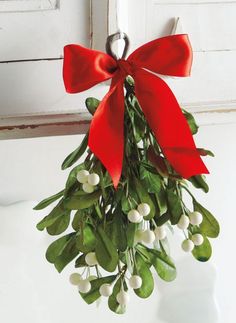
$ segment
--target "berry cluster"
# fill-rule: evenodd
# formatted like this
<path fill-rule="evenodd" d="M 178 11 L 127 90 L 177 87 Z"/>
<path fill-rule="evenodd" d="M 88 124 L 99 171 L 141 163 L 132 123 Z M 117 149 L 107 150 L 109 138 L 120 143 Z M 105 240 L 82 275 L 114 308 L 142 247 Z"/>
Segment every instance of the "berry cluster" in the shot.
<path fill-rule="evenodd" d="M 189 216 L 183 214 L 180 219 L 177 225 L 179 229 L 184 230 L 188 229 L 189 225 L 198 226 L 202 223 L 203 219 L 202 213 L 195 211 L 190 213 L 189 212 Z M 196 234 L 192 234 L 190 238 L 186 239 L 182 242 L 182 248 L 185 252 L 189 252 L 193 251 L 194 247 L 202 245 L 204 241 L 204 237 L 199 233 L 194 233 Z"/>
<path fill-rule="evenodd" d="M 78 172 L 77 177 L 78 182 L 82 184 L 82 188 L 84 192 L 89 193 L 95 192 L 94 191 L 96 187 L 99 183 L 100 182 L 100 178 L 98 174 L 94 173 L 91 173 L 90 175 L 89 171 L 85 170 L 82 170 Z"/>
<path fill-rule="evenodd" d="M 79 292 L 82 293 L 89 293 L 92 287 L 91 282 L 97 278 L 96 276 L 89 276 L 85 279 L 81 278 L 83 276 L 78 273 L 72 273 L 69 278 L 69 280 L 72 285 L 77 286 Z M 113 291 L 113 288 L 116 282 L 116 279 L 114 282 L 110 284 L 106 283 L 102 284 L 99 288 L 99 295 L 107 298 L 111 296 Z M 117 302 L 121 305 L 127 305 L 129 301 L 129 294 L 128 292 L 124 290 L 123 286 L 122 284 L 120 291 L 117 293 L 116 298 Z M 142 279 L 140 276 L 136 275 L 131 275 L 129 279 L 128 278 L 129 287 L 132 289 L 139 289 L 142 285 Z M 94 260 L 94 256 L 93 253 L 87 255 L 89 260 L 89 257 Z M 90 261 L 88 261 L 88 266 L 89 265 Z"/>

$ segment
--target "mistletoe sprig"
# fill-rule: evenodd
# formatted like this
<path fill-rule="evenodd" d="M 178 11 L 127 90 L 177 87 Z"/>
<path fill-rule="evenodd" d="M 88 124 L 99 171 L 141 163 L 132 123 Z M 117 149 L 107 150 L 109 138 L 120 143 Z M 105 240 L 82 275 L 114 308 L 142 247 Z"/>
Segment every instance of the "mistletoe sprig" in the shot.
<path fill-rule="evenodd" d="M 80 146 L 66 158 L 62 165 L 62 169 L 66 169 L 76 163 L 87 152 L 84 162 L 75 166 L 70 173 L 67 181 L 64 190 L 38 204 L 35 209 L 40 210 L 59 200 L 57 204 L 53 209 L 36 227 L 40 230 L 46 229 L 49 234 L 55 236 L 60 235 L 67 230 L 71 223 L 71 232 L 61 236 L 48 247 L 45 258 L 60 272 L 71 262 L 75 260 L 75 267 L 78 271 L 71 274 L 70 279 L 71 284 L 77 286 L 80 294 L 86 303 L 90 304 L 96 301 L 101 297 L 108 297 L 108 307 L 114 312 L 120 314 L 124 313 L 129 300 L 130 288 L 138 297 L 147 298 L 152 294 L 154 287 L 154 271 L 162 279 L 168 282 L 174 280 L 176 276 L 176 268 L 169 252 L 167 230 L 179 229 L 183 231 L 182 249 L 186 252 L 191 252 L 196 259 L 203 262 L 207 261 L 211 256 L 212 250 L 209 238 L 216 238 L 219 233 L 219 224 L 210 212 L 199 203 L 189 189 L 189 184 L 207 193 L 209 189 L 204 176 L 194 176 L 186 180 L 175 172 L 164 156 L 153 134 L 146 121 L 135 95 L 133 81 L 129 76 L 125 83 L 126 92 L 125 103 L 125 148 L 122 175 L 118 188 L 114 189 L 110 176 L 101 163 L 87 147 L 88 141 L 88 133 L 84 138 Z M 100 101 L 94 98 L 87 98 L 86 103 L 87 108 L 93 116 Z M 192 115 L 183 110 L 185 116 L 193 134 L 197 134 L 198 128 Z M 190 196 L 192 201 L 191 209 L 186 205 L 184 192 Z M 209 150 L 199 149 L 199 153 L 203 156 L 214 156 Z"/>

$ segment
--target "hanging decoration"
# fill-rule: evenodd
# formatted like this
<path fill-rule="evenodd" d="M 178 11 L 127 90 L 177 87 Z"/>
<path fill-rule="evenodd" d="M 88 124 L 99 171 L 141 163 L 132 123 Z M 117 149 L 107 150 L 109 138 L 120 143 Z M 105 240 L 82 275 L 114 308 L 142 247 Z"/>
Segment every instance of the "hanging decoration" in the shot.
<path fill-rule="evenodd" d="M 211 151 L 201 148 L 196 148 L 193 137 L 198 131 L 198 127 L 192 115 L 180 107 L 171 89 L 157 74 L 182 77 L 189 76 L 192 63 L 192 51 L 188 36 L 184 34 L 168 36 L 149 42 L 136 50 L 125 60 L 129 42 L 127 36 L 123 32 L 107 37 L 107 54 L 76 45 L 65 46 L 63 75 L 67 92 L 72 93 L 82 92 L 103 81 L 111 79 L 110 90 L 101 101 L 91 97 L 86 100 L 86 107 L 93 116 L 90 128 L 79 147 L 66 158 L 62 165 L 63 170 L 73 166 L 83 157 L 84 161 L 74 167 L 70 173 L 64 189 L 60 192 L 38 204 L 35 209 L 40 210 L 59 200 L 54 208 L 36 227 L 40 230 L 46 229 L 50 235 L 60 235 L 67 230 L 71 222 L 72 231 L 61 236 L 48 247 L 45 258 L 60 272 L 74 260 L 77 271 L 71 274 L 69 282 L 77 287 L 82 298 L 90 305 L 101 297 L 108 298 L 108 307 L 116 313 L 121 314 L 125 312 L 131 289 L 141 298 L 147 298 L 153 293 L 155 273 L 165 281 L 173 281 L 176 276 L 176 268 L 171 256 L 168 243 L 168 235 L 177 230 L 183 230 L 182 250 L 190 253 L 198 260 L 204 262 L 211 257 L 212 250 L 209 238 L 216 238 L 219 233 L 219 224 L 210 212 L 198 202 L 190 190 L 190 185 L 207 193 L 209 189 L 204 176 L 208 171 L 200 156 L 214 156 Z M 110 47 L 117 38 L 122 38 L 126 41 L 123 57 L 117 58 Z"/>

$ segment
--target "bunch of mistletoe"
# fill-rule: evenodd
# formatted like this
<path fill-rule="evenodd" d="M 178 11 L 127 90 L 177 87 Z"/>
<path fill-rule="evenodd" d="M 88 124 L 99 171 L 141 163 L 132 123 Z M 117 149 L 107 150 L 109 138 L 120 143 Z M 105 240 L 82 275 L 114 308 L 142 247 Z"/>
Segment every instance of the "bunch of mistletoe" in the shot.
<path fill-rule="evenodd" d="M 186 252 L 190 252 L 197 260 L 205 262 L 211 257 L 212 249 L 208 238 L 216 238 L 219 233 L 219 225 L 211 213 L 198 202 L 189 189 L 189 184 L 208 193 L 208 186 L 203 176 L 194 176 L 186 180 L 174 171 L 162 153 L 160 147 L 147 123 L 135 95 L 132 78 L 127 78 L 125 84 L 126 91 L 125 104 L 125 148 L 122 175 L 117 189 L 114 189 L 111 178 L 101 163 L 87 147 L 88 141 L 88 133 L 84 138 L 80 146 L 66 158 L 62 165 L 63 170 L 75 164 L 87 152 L 84 162 L 75 166 L 70 173 L 64 189 L 60 192 L 38 204 L 34 209 L 41 210 L 57 200 L 60 200 L 53 209 L 36 227 L 40 230 L 46 229 L 50 235 L 61 235 L 71 225 L 71 232 L 61 236 L 48 247 L 45 258 L 60 272 L 71 262 L 75 260 L 75 267 L 78 271 L 69 276 L 71 284 L 77 286 L 80 294 L 86 303 L 90 304 L 96 301 L 101 297 L 108 297 L 108 307 L 116 313 L 124 313 L 129 299 L 130 289 L 134 290 L 135 294 L 142 298 L 147 298 L 152 294 L 154 287 L 154 277 L 155 271 L 159 277 L 168 282 L 174 280 L 176 276 L 176 268 L 169 252 L 167 231 L 182 230 L 183 234 L 182 250 Z M 92 116 L 99 104 L 99 100 L 92 98 L 88 98 L 85 103 Z M 197 133 L 198 128 L 192 115 L 183 110 L 193 135 Z M 191 196 L 192 206 L 187 206 L 184 200 L 186 193 Z M 199 149 L 201 156 L 213 155 L 209 150 Z"/>

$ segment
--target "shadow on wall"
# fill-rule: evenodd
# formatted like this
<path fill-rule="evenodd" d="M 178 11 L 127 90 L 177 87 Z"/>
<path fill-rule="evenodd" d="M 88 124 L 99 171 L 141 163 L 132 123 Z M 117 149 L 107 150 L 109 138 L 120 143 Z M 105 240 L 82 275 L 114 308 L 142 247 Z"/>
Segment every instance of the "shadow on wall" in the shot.
<path fill-rule="evenodd" d="M 216 280 L 216 271 L 214 267 L 211 263 L 197 263 L 188 255 L 177 262 L 178 273 L 178 277 L 175 282 L 170 283 L 170 285 L 159 283 L 159 292 L 161 293 L 157 317 L 166 323 L 217 323 L 219 318 L 218 311 L 218 307 L 215 298 L 214 292 Z"/>

